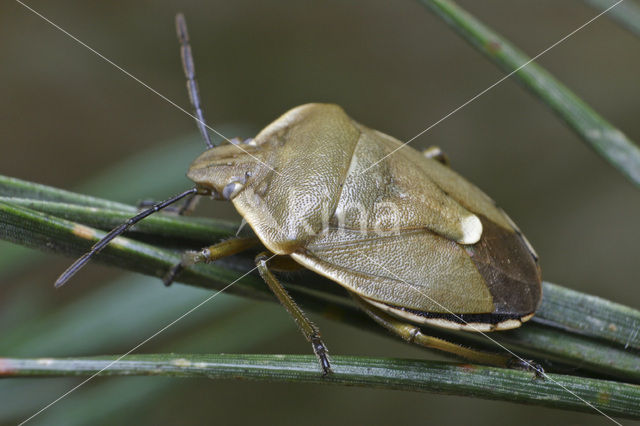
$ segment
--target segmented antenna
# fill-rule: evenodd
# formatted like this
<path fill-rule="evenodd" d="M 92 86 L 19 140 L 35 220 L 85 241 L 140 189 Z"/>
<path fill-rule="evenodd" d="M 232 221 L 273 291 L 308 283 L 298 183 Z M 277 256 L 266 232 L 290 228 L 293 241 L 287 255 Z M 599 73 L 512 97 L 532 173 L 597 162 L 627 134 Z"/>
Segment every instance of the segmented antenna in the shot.
<path fill-rule="evenodd" d="M 123 233 L 132 226 L 141 220 L 154 213 L 186 197 L 198 193 L 198 188 L 192 188 L 167 200 L 158 203 L 136 215 L 111 231 L 95 244 L 91 248 L 88 252 L 78 259 L 65 271 L 60 275 L 55 284 L 56 288 L 61 286 L 66 282 L 93 257 L 97 254 L 115 238 Z"/>
<path fill-rule="evenodd" d="M 212 148 L 214 145 L 211 140 L 203 114 L 197 82 L 195 76 L 195 69 L 185 18 L 183 13 L 176 14 L 176 26 L 177 36 L 181 46 L 180 50 L 184 73 L 187 80 L 186 84 L 190 100 L 195 112 L 197 124 L 200 132 L 203 137 L 208 148 Z"/>

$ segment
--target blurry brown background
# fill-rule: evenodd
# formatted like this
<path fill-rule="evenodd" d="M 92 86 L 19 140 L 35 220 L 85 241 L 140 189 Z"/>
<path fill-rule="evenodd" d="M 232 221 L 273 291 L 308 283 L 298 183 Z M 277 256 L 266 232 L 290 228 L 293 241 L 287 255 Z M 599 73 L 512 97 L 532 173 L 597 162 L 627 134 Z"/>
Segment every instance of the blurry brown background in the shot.
<path fill-rule="evenodd" d="M 206 117 L 212 127 L 236 125 L 254 132 L 237 136 L 248 137 L 293 106 L 308 102 L 337 102 L 356 120 L 406 141 L 504 75 L 416 1 L 290 1 L 268 2 L 246 0 L 229 2 L 144 2 L 28 1 L 29 5 L 175 102 L 189 110 L 173 27 L 173 15 L 180 10 L 187 16 Z M 417 149 L 439 144 L 449 155 L 454 168 L 493 197 L 519 225 L 539 253 L 546 280 L 639 308 L 637 239 L 640 235 L 640 200 L 634 187 L 583 144 L 553 113 L 514 82 L 509 79 L 411 143 Z M 78 189 L 84 180 L 133 155 L 184 136 L 192 136 L 189 150 L 200 151 L 194 121 L 17 3 L 7 1 L 0 12 L 0 170 L 3 174 L 68 189 Z M 352 388 L 176 379 L 171 392 L 159 396 L 151 409 L 132 406 L 117 414 L 146 425 L 161 422 L 192 424 L 199 422 L 286 424 L 379 424 L 415 422 L 455 423 L 471 420 L 479 424 L 533 424 L 541 421 L 605 424 L 605 418 L 474 399 Z M 640 41 L 604 16 L 539 59 L 540 63 L 633 140 L 640 140 L 639 101 Z M 597 14 L 581 1 L 496 1 L 458 3 L 533 56 Z M 321 319 L 319 323 L 332 353 L 426 358 L 430 354 Z M 37 282 L 34 298 L 52 299 L 61 304 L 75 292 L 54 292 L 50 284 L 71 259 L 49 256 L 30 272 L 0 284 L 5 288 Z M 255 345 L 251 352 L 307 353 L 309 349 L 291 322 L 290 329 L 272 342 Z M 93 270 L 114 276 L 113 270 L 94 265 Z M 187 163 L 177 165 L 172 173 L 186 171 Z M 53 400 L 58 394 L 51 391 L 43 400 Z M 273 315 L 287 315 L 274 305 Z M 218 209 L 232 215 L 228 206 Z M 103 351 L 115 353 L 127 347 Z"/>

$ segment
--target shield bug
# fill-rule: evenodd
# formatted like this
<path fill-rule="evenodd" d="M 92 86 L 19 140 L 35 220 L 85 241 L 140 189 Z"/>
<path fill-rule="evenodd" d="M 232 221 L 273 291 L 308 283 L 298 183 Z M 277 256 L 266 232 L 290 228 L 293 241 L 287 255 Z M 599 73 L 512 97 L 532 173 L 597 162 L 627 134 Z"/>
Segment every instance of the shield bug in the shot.
<path fill-rule="evenodd" d="M 344 287 L 367 314 L 387 329 L 413 343 L 442 350 L 479 362 L 506 366 L 513 365 L 511 357 L 472 350 L 427 335 L 419 328 L 420 324 L 482 332 L 516 328 L 532 317 L 541 299 L 541 275 L 536 253 L 514 223 L 488 196 L 451 169 L 445 156 L 435 147 L 421 153 L 387 135 L 355 122 L 338 105 L 308 104 L 291 109 L 251 139 L 215 146 L 209 137 L 200 103 L 185 18 L 178 14 L 176 24 L 188 90 L 198 126 L 208 147 L 191 165 L 187 174 L 196 187 L 146 209 L 109 233 L 62 274 L 55 285 L 62 285 L 95 254 L 139 220 L 184 198 L 202 195 L 231 202 L 256 234 L 256 238 L 234 238 L 185 255 L 182 261 L 166 273 L 165 284 L 170 284 L 184 269 L 197 262 L 208 262 L 261 244 L 268 250 L 256 257 L 257 269 L 314 349 L 324 374 L 331 372 L 328 352 L 315 325 L 304 314 L 270 270 L 269 261 L 275 257 L 294 260 L 288 263 L 314 271 Z"/>

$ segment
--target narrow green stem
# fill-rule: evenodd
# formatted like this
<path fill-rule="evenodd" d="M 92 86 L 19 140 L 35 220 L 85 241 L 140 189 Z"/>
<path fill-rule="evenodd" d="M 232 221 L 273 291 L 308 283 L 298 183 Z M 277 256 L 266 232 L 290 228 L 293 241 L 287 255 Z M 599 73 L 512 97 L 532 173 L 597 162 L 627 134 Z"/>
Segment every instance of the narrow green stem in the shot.
<path fill-rule="evenodd" d="M 544 69 L 502 36 L 449 0 L 419 0 L 474 47 L 506 72 L 513 73 L 513 77 L 551 108 L 592 148 L 633 183 L 640 188 L 640 149 L 623 133 L 598 114 L 576 95 Z"/>
<path fill-rule="evenodd" d="M 333 374 L 323 378 L 316 359 L 311 355 L 189 355 L 161 354 L 156 355 L 132 355 L 116 362 L 117 357 L 99 357 L 68 359 L 0 359 L 0 377 L 63 376 L 90 376 L 97 373 L 104 376 L 136 376 L 145 375 L 191 377 L 206 377 L 212 379 L 242 379 L 354 386 L 471 396 L 486 399 L 495 399 L 600 414 L 640 419 L 640 386 L 588 378 L 551 374 L 545 379 L 536 379 L 528 372 L 457 363 L 378 358 L 336 356 L 332 358 Z"/>
<path fill-rule="evenodd" d="M 636 36 L 640 38 L 640 6 L 632 0 L 624 1 L 617 5 L 607 13 L 608 17 Z M 616 2 L 612 0 L 583 0 L 588 4 L 597 9 L 603 11 L 608 9 Z"/>

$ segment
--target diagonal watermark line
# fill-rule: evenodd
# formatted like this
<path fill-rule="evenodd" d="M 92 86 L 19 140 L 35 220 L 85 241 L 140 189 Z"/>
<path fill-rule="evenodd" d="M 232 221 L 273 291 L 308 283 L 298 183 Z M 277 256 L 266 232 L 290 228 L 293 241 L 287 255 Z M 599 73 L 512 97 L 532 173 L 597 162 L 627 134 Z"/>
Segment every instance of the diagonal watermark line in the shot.
<path fill-rule="evenodd" d="M 89 377 L 54 400 L 36 412 L 28 418 L 19 423 L 19 426 L 22 426 L 70 394 L 96 377 L 151 340 L 208 302 L 257 269 L 257 266 L 256 266 L 235 280 L 228 284 L 220 290 L 209 296 L 199 303 L 142 341 L 133 347 L 125 353 Z M 265 261 L 271 260 L 277 254 L 274 254 Z"/>
<path fill-rule="evenodd" d="M 416 139 L 453 115 L 495 87 L 537 59 L 575 34 L 605 14 L 619 4 L 625 0 L 618 0 L 618 1 L 597 15 L 556 42 L 539 53 L 517 68 L 501 78 L 450 112 L 416 135 L 362 171 L 358 173 L 358 175 L 363 174 Z"/>
<path fill-rule="evenodd" d="M 483 336 L 521 362 L 534 370 L 538 371 L 531 363 L 521 357 L 491 337 L 486 333 L 477 328 L 472 324 L 469 323 L 446 307 L 438 302 L 428 295 L 420 290 L 417 286 L 408 282 L 391 271 L 383 265 L 371 258 L 363 252 L 359 252 L 372 263 L 383 269 L 400 281 L 406 284 L 415 291 L 419 293 L 469 327 Z M 543 376 L 585 404 L 617 425 L 621 426 L 621 424 L 593 405 L 575 393 L 570 390 L 560 383 L 554 380 L 543 371 L 539 371 Z"/>
<path fill-rule="evenodd" d="M 14 0 L 18 3 L 60 31 L 117 69 L 159 97 L 207 128 L 233 145 L 255 160 L 279 175 L 282 175 L 277 171 L 238 145 L 231 142 L 231 140 L 201 120 L 196 116 L 179 105 L 161 93 L 102 54 L 64 29 L 40 13 L 24 3 L 20 0 Z"/>

